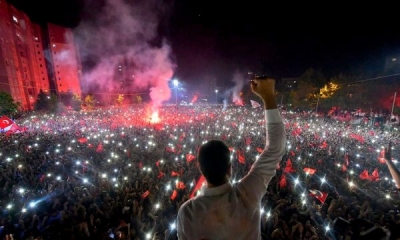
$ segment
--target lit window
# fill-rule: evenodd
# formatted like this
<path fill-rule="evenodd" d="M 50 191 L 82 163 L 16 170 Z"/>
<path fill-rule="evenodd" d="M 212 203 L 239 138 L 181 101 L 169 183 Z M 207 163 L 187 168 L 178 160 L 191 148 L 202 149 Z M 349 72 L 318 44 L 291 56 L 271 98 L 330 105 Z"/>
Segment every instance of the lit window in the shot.
<path fill-rule="evenodd" d="M 397 61 L 397 58 L 392 58 L 392 61 Z"/>
<path fill-rule="evenodd" d="M 51 45 L 54 47 L 56 47 L 56 44 Z"/>
<path fill-rule="evenodd" d="M 17 17 L 13 16 L 13 21 L 17 23 L 18 23 L 18 21 Z"/>

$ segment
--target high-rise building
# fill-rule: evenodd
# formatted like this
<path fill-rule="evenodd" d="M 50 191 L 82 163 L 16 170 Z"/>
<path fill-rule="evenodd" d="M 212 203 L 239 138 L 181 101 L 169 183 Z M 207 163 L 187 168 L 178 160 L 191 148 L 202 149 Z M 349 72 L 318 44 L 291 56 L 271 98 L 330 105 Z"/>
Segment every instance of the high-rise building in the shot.
<path fill-rule="evenodd" d="M 32 22 L 26 14 L 5 1 L 0 0 L 0 90 L 9 93 L 15 101 L 20 103 L 23 110 L 32 110 L 40 90 L 49 93 L 52 91 L 58 93 L 70 90 L 75 93 L 80 94 L 79 73 L 80 68 L 78 63 L 75 49 L 73 45 L 64 41 L 68 37 L 72 38 L 72 34 L 70 30 L 50 24 L 48 28 Z M 56 79 L 63 79 L 63 82 L 57 82 Z M 49 76 L 56 76 L 50 80 Z M 55 81 L 52 85 L 50 81 Z M 53 75 L 48 73 L 56 73 Z"/>
<path fill-rule="evenodd" d="M 71 30 L 60 26 L 49 23 L 47 26 L 49 38 L 49 47 L 53 68 L 54 83 L 57 93 L 70 92 L 75 93 L 81 95 L 80 78 L 81 70 L 80 65 L 77 60 L 78 58 L 76 49 L 73 43 L 73 35 Z"/>

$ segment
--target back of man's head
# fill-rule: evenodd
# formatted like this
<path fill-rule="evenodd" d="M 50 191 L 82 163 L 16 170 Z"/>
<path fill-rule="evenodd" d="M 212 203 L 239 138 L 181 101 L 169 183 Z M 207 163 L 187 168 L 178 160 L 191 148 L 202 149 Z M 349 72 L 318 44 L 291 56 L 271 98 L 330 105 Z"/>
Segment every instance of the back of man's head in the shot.
<path fill-rule="evenodd" d="M 229 149 L 223 141 L 217 140 L 211 140 L 201 146 L 198 153 L 198 157 L 197 157 L 200 169 L 209 184 L 216 186 L 222 185 L 222 184 L 226 183 L 226 177 L 229 170 L 231 166 L 230 159 L 230 153 Z"/>

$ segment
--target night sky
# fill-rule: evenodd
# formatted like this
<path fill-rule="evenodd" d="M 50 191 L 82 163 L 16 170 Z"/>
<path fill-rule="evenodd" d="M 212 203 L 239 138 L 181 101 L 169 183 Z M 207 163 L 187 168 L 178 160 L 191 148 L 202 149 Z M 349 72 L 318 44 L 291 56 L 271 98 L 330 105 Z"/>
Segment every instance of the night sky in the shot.
<path fill-rule="evenodd" d="M 297 77 L 310 67 L 320 70 L 327 76 L 334 76 L 341 73 L 350 74 L 357 74 L 364 71 L 373 74 L 379 74 L 383 65 L 384 57 L 388 54 L 398 54 L 400 47 L 400 34 L 399 21 L 394 6 L 366 5 L 365 1 L 362 5 L 352 6 L 337 3 L 333 6 L 326 1 L 318 5 L 305 4 L 303 2 L 282 4 L 272 3 L 277 1 L 228 1 L 190 0 L 162 1 L 148 0 L 150 4 L 163 2 L 163 6 L 158 8 L 158 38 L 166 39 L 172 47 L 172 57 L 177 66 L 175 76 L 190 82 L 199 78 L 208 77 L 216 78 L 222 81 L 231 77 L 234 70 L 271 74 L 280 77 Z M 104 1 L 64 0 L 53 1 L 47 0 L 9 0 L 18 7 L 25 9 L 34 21 L 43 22 L 49 21 L 69 27 L 76 28 L 85 21 L 96 21 L 97 13 L 104 10 Z M 134 0 L 132 6 L 137 2 L 145 2 Z"/>

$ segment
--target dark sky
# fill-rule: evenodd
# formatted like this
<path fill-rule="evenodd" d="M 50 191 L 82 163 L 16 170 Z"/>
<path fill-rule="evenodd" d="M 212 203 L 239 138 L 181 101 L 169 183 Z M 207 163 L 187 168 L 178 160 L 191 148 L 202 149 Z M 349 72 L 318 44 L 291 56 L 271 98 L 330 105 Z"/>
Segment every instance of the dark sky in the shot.
<path fill-rule="evenodd" d="M 396 6 L 382 6 L 378 3 L 353 5 L 335 3 L 335 5 L 324 2 L 318 5 L 300 3 L 270 3 L 278 1 L 244 1 L 176 0 L 174 2 L 165 0 L 166 9 L 160 16 L 159 35 L 166 38 L 171 43 L 174 60 L 177 64 L 176 76 L 188 80 L 206 76 L 215 77 L 219 79 L 230 78 L 235 70 L 272 74 L 281 77 L 296 77 L 311 67 L 320 70 L 327 75 L 333 76 L 342 73 L 358 73 L 365 70 L 376 74 L 381 70 L 384 58 L 387 54 L 395 54 L 399 51 L 400 41 L 399 20 L 395 12 Z M 88 21 L 102 6 L 100 0 L 60 0 L 56 1 L 46 0 L 9 0 L 27 11 L 34 20 L 44 22 L 49 21 L 71 27 L 77 27 L 83 19 Z"/>

